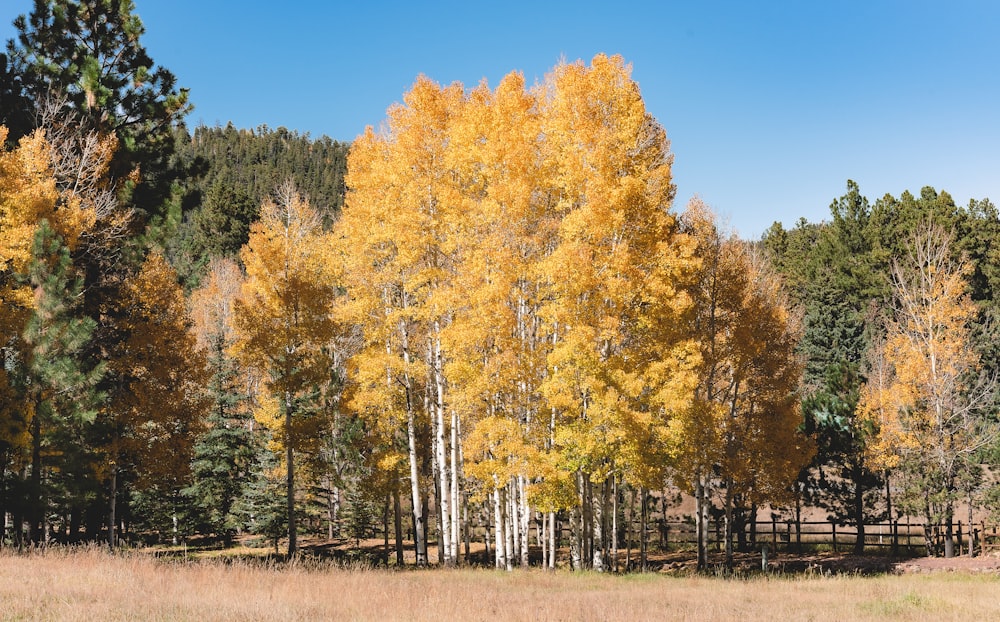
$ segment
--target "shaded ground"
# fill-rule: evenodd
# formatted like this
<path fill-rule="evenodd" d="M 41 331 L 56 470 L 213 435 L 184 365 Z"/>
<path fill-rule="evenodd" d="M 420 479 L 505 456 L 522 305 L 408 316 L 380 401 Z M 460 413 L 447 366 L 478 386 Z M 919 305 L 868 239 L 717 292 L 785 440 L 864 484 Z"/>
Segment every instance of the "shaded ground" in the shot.
<path fill-rule="evenodd" d="M 790 575 L 823 575 L 840 574 L 863 575 L 938 572 L 944 571 L 1000 573 L 1000 555 L 996 552 L 975 557 L 962 556 L 950 558 L 892 556 L 879 554 L 861 555 L 828 552 L 797 553 L 783 552 L 769 555 L 767 572 Z M 329 540 L 305 538 L 301 543 L 301 553 L 305 559 L 317 562 L 352 563 L 379 566 L 395 566 L 395 551 L 391 544 L 387 552 L 383 540 Z M 234 548 L 222 549 L 220 543 L 208 540 L 192 541 L 185 547 L 153 547 L 147 551 L 161 557 L 204 559 L 218 557 L 224 561 L 257 559 L 280 563 L 285 560 L 283 546 L 278 551 L 252 539 L 242 539 Z M 697 558 L 694 550 L 681 550 L 672 552 L 651 552 L 648 561 L 648 571 L 674 575 L 696 574 Z M 734 570 L 737 575 L 757 574 L 762 571 L 761 553 L 734 553 Z M 467 562 L 462 548 L 462 562 L 474 566 L 487 567 L 492 564 L 482 542 L 472 544 Z M 724 574 L 724 555 L 714 551 L 709 557 L 710 574 Z M 404 551 L 404 564 L 411 565 L 415 562 L 411 542 Z M 532 546 L 530 560 L 532 565 L 541 565 L 541 551 Z M 429 563 L 437 564 L 437 546 L 432 542 L 428 549 Z M 638 571 L 638 554 L 632 550 L 627 569 Z M 568 551 L 560 550 L 557 558 L 560 566 L 567 566 Z M 619 551 L 619 571 L 626 571 L 626 551 Z"/>

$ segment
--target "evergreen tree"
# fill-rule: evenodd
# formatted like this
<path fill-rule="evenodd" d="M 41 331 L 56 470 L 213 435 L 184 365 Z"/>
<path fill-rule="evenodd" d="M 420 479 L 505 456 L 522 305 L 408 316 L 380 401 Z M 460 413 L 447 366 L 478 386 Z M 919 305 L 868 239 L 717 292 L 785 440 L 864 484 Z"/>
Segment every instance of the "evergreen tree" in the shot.
<path fill-rule="evenodd" d="M 83 281 L 73 273 L 69 250 L 44 219 L 37 228 L 32 256 L 31 283 L 36 293 L 36 305 L 24 334 L 27 381 L 26 391 L 33 403 L 31 478 L 29 489 L 32 498 L 31 539 L 38 542 L 42 535 L 42 513 L 46 510 L 43 489 L 43 452 L 57 456 L 58 462 L 50 466 L 64 474 L 76 475 L 62 479 L 69 488 L 62 491 L 60 497 L 75 499 L 85 492 L 76 488 L 88 481 L 87 473 L 93 469 L 93 458 L 83 443 L 85 427 L 94 421 L 101 397 L 94 388 L 104 373 L 104 365 L 83 359 L 80 355 L 92 337 L 95 323 L 92 319 L 80 316 L 78 306 Z"/>
<path fill-rule="evenodd" d="M 255 462 L 259 448 L 255 447 L 252 416 L 248 408 L 245 392 L 241 390 L 239 370 L 226 351 L 230 344 L 226 340 L 223 331 L 219 330 L 212 338 L 208 362 L 212 374 L 207 387 L 212 404 L 207 419 L 207 429 L 194 446 L 192 468 L 193 484 L 182 492 L 192 507 L 190 512 L 196 530 L 221 536 L 228 544 L 242 526 L 235 507 L 254 477 Z"/>
<path fill-rule="evenodd" d="M 860 385 L 864 381 L 863 364 L 869 345 L 869 323 L 874 305 L 886 295 L 888 286 L 881 249 L 883 210 L 873 209 L 857 184 L 849 179 L 846 194 L 831 203 L 832 222 L 810 227 L 801 222 L 796 231 L 794 251 L 790 240 L 780 245 L 774 227 L 765 244 L 783 254 L 777 264 L 787 276 L 804 317 L 804 330 L 799 349 L 804 359 L 803 430 L 817 438 L 817 451 L 811 469 L 799 478 L 809 484 L 808 495 L 831 512 L 831 519 L 858 527 L 855 552 L 863 550 L 864 522 L 882 516 L 872 510 L 872 497 L 881 487 L 881 477 L 867 466 L 864 454 L 867 432 L 856 413 Z"/>
<path fill-rule="evenodd" d="M 190 110 L 187 89 L 177 89 L 174 74 L 162 67 L 157 67 L 140 41 L 144 28 L 131 0 L 35 0 L 31 14 L 19 16 L 14 23 L 18 33 L 17 40 L 8 41 L 7 52 L 10 68 L 6 74 L 7 82 L 0 90 L 11 92 L 13 103 L 24 102 L 35 108 L 58 103 L 78 118 L 81 124 L 81 135 L 89 131 L 116 136 L 120 146 L 111 163 L 110 178 L 130 181 L 119 187 L 128 199 L 125 203 L 136 210 L 135 229 L 140 233 L 152 217 L 164 217 L 172 185 L 179 173 L 170 165 L 174 148 L 173 129 Z M 34 110 L 5 109 L 6 120 L 35 119 Z M 13 128 L 15 138 L 33 128 Z"/>

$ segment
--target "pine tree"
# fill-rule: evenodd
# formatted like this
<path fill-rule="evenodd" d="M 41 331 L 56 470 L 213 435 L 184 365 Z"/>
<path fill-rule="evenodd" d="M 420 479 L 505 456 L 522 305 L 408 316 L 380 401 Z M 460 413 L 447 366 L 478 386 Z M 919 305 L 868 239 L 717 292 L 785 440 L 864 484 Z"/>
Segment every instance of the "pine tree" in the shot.
<path fill-rule="evenodd" d="M 179 172 L 172 170 L 170 160 L 174 146 L 172 130 L 191 109 L 186 89 L 177 89 L 174 74 L 162 67 L 157 67 L 140 41 L 144 28 L 131 0 L 35 0 L 31 13 L 16 18 L 17 40 L 8 42 L 8 60 L 28 102 L 37 109 L 60 102 L 67 113 L 77 116 L 84 135 L 89 131 L 116 137 L 121 148 L 115 153 L 110 169 L 110 178 L 130 181 L 118 188 L 128 195 L 127 204 L 136 210 L 135 231 L 139 233 L 152 217 L 164 218 L 172 183 Z M 34 128 L 18 128 L 15 133 L 19 136 Z M 11 114 L 24 116 L 24 111 L 14 109 Z M 30 118 L 37 118 L 30 109 Z"/>
<path fill-rule="evenodd" d="M 264 450 L 255 428 L 250 399 L 250 380 L 247 373 L 236 364 L 229 351 L 234 338 L 231 324 L 234 300 L 238 295 L 242 277 L 240 269 L 232 259 L 217 259 L 210 262 L 207 282 L 190 296 L 190 305 L 194 331 L 199 349 L 207 354 L 209 378 L 206 389 L 208 400 L 205 431 L 195 442 L 192 463 L 192 484 L 182 492 L 189 509 L 186 519 L 194 529 L 207 533 L 213 533 L 229 542 L 234 534 L 246 527 L 236 507 L 257 475 L 259 453 Z"/>
<path fill-rule="evenodd" d="M 83 280 L 74 275 L 68 249 L 43 219 L 36 231 L 30 280 L 36 293 L 36 304 L 24 334 L 27 381 L 26 392 L 34 404 L 32 426 L 32 474 L 29 489 L 32 496 L 31 541 L 39 543 L 43 532 L 42 517 L 46 503 L 42 487 L 45 467 L 59 471 L 73 488 L 59 492 L 65 498 L 78 498 L 83 491 L 75 490 L 77 485 L 85 485 L 87 471 L 93 468 L 93 459 L 83 443 L 85 428 L 94 421 L 102 396 L 94 389 L 105 371 L 104 365 L 80 357 L 92 337 L 95 324 L 92 319 L 79 316 L 79 301 Z M 43 452 L 58 456 L 56 464 L 43 465 Z M 64 477 L 70 473 L 77 477 Z"/>
<path fill-rule="evenodd" d="M 221 330 L 212 337 L 208 360 L 211 375 L 207 388 L 211 404 L 206 423 L 208 428 L 197 440 L 193 450 L 192 473 L 192 485 L 183 490 L 184 495 L 193 506 L 191 513 L 198 529 L 221 536 L 227 545 L 243 525 L 234 508 L 255 475 L 258 448 L 254 437 L 252 414 L 248 407 L 245 388 L 241 386 L 239 371 L 227 352 L 230 346 Z"/>

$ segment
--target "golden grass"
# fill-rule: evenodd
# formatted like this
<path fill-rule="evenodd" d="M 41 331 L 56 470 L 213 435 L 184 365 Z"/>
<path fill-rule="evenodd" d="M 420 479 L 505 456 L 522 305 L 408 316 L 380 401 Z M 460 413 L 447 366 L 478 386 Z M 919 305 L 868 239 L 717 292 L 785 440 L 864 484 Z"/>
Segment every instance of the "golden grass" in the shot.
<path fill-rule="evenodd" d="M 111 556 L 99 550 L 22 555 L 0 554 L 0 620 L 115 621 L 119 620 L 270 621 L 303 620 L 586 620 L 768 620 L 1000 620 L 1000 580 L 996 575 L 947 573 L 868 577 L 757 578 L 744 580 L 650 575 L 611 576 L 569 572 L 461 570 L 398 571 L 280 566 L 241 562 L 226 564 L 208 561 L 185 563 L 159 561 L 143 555 Z"/>

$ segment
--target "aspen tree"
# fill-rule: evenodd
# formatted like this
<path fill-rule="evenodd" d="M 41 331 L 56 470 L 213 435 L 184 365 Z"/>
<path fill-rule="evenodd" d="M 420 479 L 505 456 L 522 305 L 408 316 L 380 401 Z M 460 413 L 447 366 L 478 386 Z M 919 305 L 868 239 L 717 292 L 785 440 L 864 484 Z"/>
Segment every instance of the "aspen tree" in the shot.
<path fill-rule="evenodd" d="M 635 439 L 629 430 L 651 431 L 644 437 L 665 440 L 664 430 L 672 407 L 684 402 L 694 385 L 689 369 L 694 349 L 678 327 L 691 304 L 682 286 L 694 265 L 690 244 L 677 230 L 675 217 L 668 211 L 675 193 L 670 170 L 672 161 L 664 131 L 646 111 L 639 90 L 622 58 L 598 55 L 588 67 L 581 63 L 558 66 L 548 80 L 543 109 L 546 157 L 555 162 L 552 183 L 559 197 L 555 209 L 559 217 L 557 246 L 540 264 L 547 278 L 548 302 L 540 313 L 555 333 L 547 361 L 549 372 L 540 391 L 559 414 L 555 443 L 563 457 L 563 467 L 577 473 L 584 564 L 603 570 L 609 538 L 605 507 L 616 456 Z M 651 336 L 660 337 L 659 352 L 650 359 L 641 354 L 653 354 Z M 639 451 L 628 451 L 639 474 Z"/>
<path fill-rule="evenodd" d="M 575 508 L 578 541 L 586 548 L 585 563 L 600 568 L 613 548 L 609 504 L 617 472 L 649 484 L 663 476 L 670 416 L 693 392 L 697 349 L 682 328 L 691 307 L 685 283 L 694 276 L 693 245 L 668 210 L 674 194 L 666 133 L 647 113 L 625 62 L 601 55 L 589 65 L 560 65 L 542 86 L 527 91 L 521 75 L 511 73 L 492 91 L 484 84 L 466 94 L 457 84 L 444 89 L 421 77 L 399 106 L 392 108 L 383 134 L 369 129 L 351 148 L 347 201 L 337 232 L 348 281 L 344 315 L 363 328 L 366 348 L 352 360 L 352 402 L 357 408 L 406 425 L 414 509 L 420 508 L 416 423 L 430 427 L 443 563 L 453 563 L 457 555 L 463 470 L 493 502 L 497 565 L 527 564 L 532 515 L 538 508 L 547 512 L 548 563 L 555 565 L 555 510 Z"/>
<path fill-rule="evenodd" d="M 698 386 L 688 407 L 672 422 L 675 436 L 675 472 L 678 485 L 695 495 L 699 569 L 707 569 L 707 537 L 709 509 L 714 488 L 721 483 L 726 520 L 726 560 L 732 566 L 733 506 L 737 495 L 751 496 L 755 503 L 779 500 L 811 456 L 811 442 L 797 432 L 800 421 L 794 397 L 802 371 L 795 354 L 798 332 L 780 288 L 780 284 L 761 257 L 753 255 L 742 241 L 721 232 L 708 206 L 694 198 L 683 215 L 684 227 L 698 243 L 697 254 L 702 260 L 699 277 L 690 290 L 695 309 L 690 328 L 701 349 Z"/>
<path fill-rule="evenodd" d="M 953 259 L 950 236 L 942 228 L 927 221 L 913 232 L 906 255 L 893 262 L 892 281 L 894 312 L 885 322 L 885 337 L 873 358 L 868 382 L 862 388 L 858 412 L 877 429 L 867 449 L 878 467 L 895 468 L 905 461 L 913 461 L 933 485 L 933 489 L 925 489 L 925 517 L 928 524 L 945 523 L 944 553 L 947 558 L 954 554 L 953 518 L 959 476 L 973 454 L 997 437 L 997 425 L 986 416 L 995 392 L 995 380 L 982 372 L 980 360 L 971 343 L 971 324 L 977 311 L 968 294 L 969 263 Z M 928 534 L 928 551 L 935 549 Z"/>
<path fill-rule="evenodd" d="M 323 232 L 319 215 L 289 183 L 279 188 L 277 199 L 266 201 L 262 207 L 261 219 L 252 229 L 249 241 L 240 254 L 248 274 L 234 307 L 232 320 L 235 339 L 232 350 L 239 361 L 266 374 L 267 390 L 280 409 L 280 422 L 275 434 L 284 451 L 288 546 L 289 556 L 297 553 L 295 454 L 307 439 L 300 429 L 312 409 L 316 390 L 329 374 L 330 360 L 326 348 L 334 339 L 337 329 L 333 314 L 339 279 L 332 253 L 329 235 Z"/>

